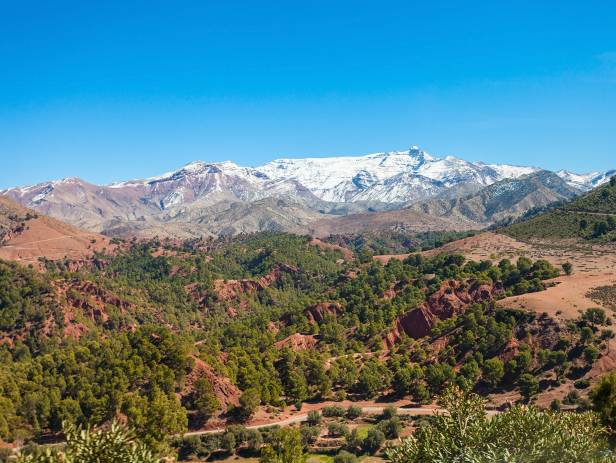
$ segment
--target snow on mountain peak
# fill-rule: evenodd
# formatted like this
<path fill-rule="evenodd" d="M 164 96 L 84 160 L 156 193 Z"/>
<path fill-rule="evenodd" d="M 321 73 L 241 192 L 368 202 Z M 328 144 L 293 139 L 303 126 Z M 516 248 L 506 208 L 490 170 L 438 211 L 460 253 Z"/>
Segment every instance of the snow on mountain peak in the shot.
<path fill-rule="evenodd" d="M 470 162 L 451 155 L 440 157 L 432 156 L 418 146 L 413 145 L 406 151 L 387 151 L 357 156 L 348 156 L 277 159 L 257 167 L 245 167 L 228 160 L 220 162 L 192 161 L 178 169 L 158 176 L 137 180 L 131 180 L 101 187 L 101 191 L 107 188 L 131 191 L 131 195 L 136 191 L 143 197 L 151 198 L 164 209 L 201 199 L 215 193 L 212 198 L 232 196 L 244 200 L 284 195 L 338 202 L 373 201 L 389 203 L 405 203 L 437 195 L 452 187 L 465 186 L 481 188 L 505 179 L 514 179 L 542 170 L 535 167 Z M 9 190 L 12 195 L 39 201 L 46 199 L 58 186 L 68 187 L 83 181 L 73 178 Z M 557 173 L 568 184 L 580 190 L 587 190 L 606 182 L 615 172 L 578 174 L 562 170 Z"/>
<path fill-rule="evenodd" d="M 565 170 L 561 170 L 555 173 L 569 184 L 583 191 L 587 191 L 608 182 L 613 175 L 616 174 L 616 170 L 612 170 L 605 172 L 592 172 L 585 174 L 578 174 Z"/>

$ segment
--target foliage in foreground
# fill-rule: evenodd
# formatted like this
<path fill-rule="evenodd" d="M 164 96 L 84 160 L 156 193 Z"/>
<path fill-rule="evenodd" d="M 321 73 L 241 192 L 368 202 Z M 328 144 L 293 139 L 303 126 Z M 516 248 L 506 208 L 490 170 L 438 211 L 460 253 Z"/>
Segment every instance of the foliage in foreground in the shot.
<path fill-rule="evenodd" d="M 67 442 L 65 449 L 61 452 L 49 449 L 41 454 L 20 455 L 17 459 L 17 463 L 157 463 L 161 462 L 146 445 L 136 440 L 132 432 L 114 422 L 108 430 L 92 430 L 88 428 L 81 428 L 68 425 L 65 431 Z"/>
<path fill-rule="evenodd" d="M 303 449 L 300 432 L 297 428 L 277 429 L 272 437 L 271 443 L 261 449 L 260 463 L 304 463 L 307 457 Z"/>
<path fill-rule="evenodd" d="M 484 409 L 485 401 L 478 395 L 465 393 L 457 388 L 450 388 L 442 395 L 441 404 L 448 412 L 436 417 L 426 426 L 407 439 L 399 446 L 385 451 L 390 462 L 397 463 L 493 463 L 497 462 L 508 463 L 577 463 L 581 462 L 594 463 L 616 462 L 616 457 L 609 449 L 605 430 L 600 424 L 597 416 L 592 413 L 568 413 L 544 411 L 532 406 L 516 406 L 489 419 Z"/>

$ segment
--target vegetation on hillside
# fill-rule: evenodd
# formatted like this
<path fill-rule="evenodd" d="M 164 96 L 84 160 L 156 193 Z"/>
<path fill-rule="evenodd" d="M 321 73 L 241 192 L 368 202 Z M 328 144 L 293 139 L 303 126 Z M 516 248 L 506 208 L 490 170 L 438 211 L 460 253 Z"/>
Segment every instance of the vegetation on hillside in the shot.
<path fill-rule="evenodd" d="M 146 445 L 157 451 L 169 451 L 166 436 L 180 434 L 190 426 L 200 426 L 214 414 L 247 421 L 261 404 L 277 407 L 323 398 L 367 398 L 395 394 L 426 403 L 453 383 L 467 390 L 497 391 L 518 390 L 529 401 L 539 390 L 585 371 L 601 354 L 609 332 L 607 316 L 594 313 L 566 327 L 522 311 L 497 309 L 489 299 L 468 306 L 437 323 L 426 337 L 414 339 L 401 333 L 391 347 L 385 341 L 395 329 L 398 318 L 426 304 L 429 297 L 440 292 L 447 297 L 448 281 L 464 292 L 483 286 L 497 297 L 545 289 L 544 280 L 559 274 L 547 261 L 472 262 L 459 255 L 443 255 L 426 260 L 415 254 L 403 261 L 393 260 L 384 266 L 376 262 L 346 261 L 339 251 L 313 245 L 308 237 L 269 233 L 225 239 L 187 242 L 158 241 L 126 243 L 115 255 L 97 255 L 88 266 L 75 267 L 72 262 L 47 262 L 47 273 L 40 273 L 12 264 L 0 262 L 0 435 L 4 441 L 24 440 L 61 432 L 62 423 L 94 427 L 118 419 L 126 420 Z M 381 439 L 375 431 L 366 445 L 376 446 Z M 377 354 L 388 348 L 387 361 Z"/>
<path fill-rule="evenodd" d="M 574 238 L 599 242 L 616 241 L 616 176 L 607 183 L 571 201 L 542 214 L 537 215 L 527 220 L 522 220 L 502 229 L 503 232 L 518 239 L 526 240 L 535 238 L 544 239 L 561 239 Z"/>
<path fill-rule="evenodd" d="M 400 231 L 390 231 L 384 230 L 379 232 L 344 235 L 330 235 L 326 241 L 351 249 L 362 259 L 366 260 L 372 255 L 402 254 L 422 251 L 439 247 L 449 242 L 475 235 L 475 231 L 466 231 L 462 232 L 452 231 L 431 231 L 419 233 L 411 233 Z"/>

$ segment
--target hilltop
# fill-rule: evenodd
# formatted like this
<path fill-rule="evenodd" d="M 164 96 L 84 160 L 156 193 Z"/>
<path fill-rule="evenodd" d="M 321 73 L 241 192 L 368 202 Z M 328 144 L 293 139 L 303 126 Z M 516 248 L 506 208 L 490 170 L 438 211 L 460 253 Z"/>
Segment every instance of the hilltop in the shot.
<path fill-rule="evenodd" d="M 108 238 L 98 234 L 82 230 L 24 207 L 5 197 L 0 196 L 0 259 L 8 259 L 28 263 L 39 264 L 41 259 L 50 259 L 54 260 L 68 258 L 75 260 L 84 259 L 105 248 L 111 250 L 113 246 Z"/>
<path fill-rule="evenodd" d="M 561 206 L 526 220 L 522 220 L 502 229 L 502 232 L 515 238 L 524 240 L 543 239 L 555 240 L 570 239 L 589 242 L 607 242 L 616 240 L 616 177 L 612 177 L 609 182 Z"/>

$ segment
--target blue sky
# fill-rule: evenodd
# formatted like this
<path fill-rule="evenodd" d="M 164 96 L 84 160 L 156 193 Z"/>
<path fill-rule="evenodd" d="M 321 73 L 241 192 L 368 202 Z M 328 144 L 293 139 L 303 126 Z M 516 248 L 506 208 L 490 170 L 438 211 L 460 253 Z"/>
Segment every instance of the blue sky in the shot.
<path fill-rule="evenodd" d="M 357 154 L 405 148 L 414 143 L 437 155 L 451 154 L 469 159 L 586 171 L 616 168 L 616 2 L 606 1 L 465 1 L 216 1 L 0 1 L 0 188 L 74 175 L 100 183 L 159 174 L 195 159 L 212 161 L 230 159 L 244 165 L 256 165 L 278 157 Z"/>

